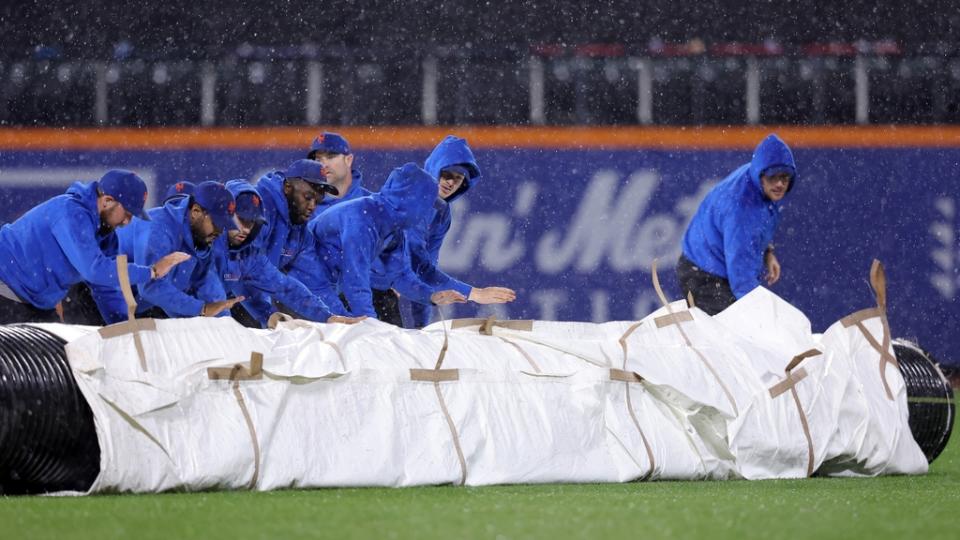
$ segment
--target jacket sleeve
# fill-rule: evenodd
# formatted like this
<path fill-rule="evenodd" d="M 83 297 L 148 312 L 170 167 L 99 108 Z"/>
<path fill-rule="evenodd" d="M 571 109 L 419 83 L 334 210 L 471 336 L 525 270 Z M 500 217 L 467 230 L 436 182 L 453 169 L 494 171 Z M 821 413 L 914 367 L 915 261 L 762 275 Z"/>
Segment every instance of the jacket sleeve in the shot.
<path fill-rule="evenodd" d="M 405 231 L 406 241 L 409 247 L 411 266 L 415 274 L 425 283 L 431 286 L 436 290 L 444 290 L 453 289 L 468 297 L 473 287 L 456 279 L 440 270 L 438 266 L 439 250 L 442 243 L 442 236 L 436 244 L 435 250 L 428 249 L 428 243 L 424 238 L 424 231 L 415 229 Z"/>
<path fill-rule="evenodd" d="M 177 266 L 162 278 L 153 280 L 140 287 L 140 296 L 149 302 L 161 308 L 171 317 L 188 317 L 199 316 L 204 305 L 203 301 L 187 294 L 175 286 L 173 279 L 180 267 L 190 263 L 188 262 Z M 161 255 L 174 251 L 175 246 L 172 237 L 165 231 L 158 227 L 153 227 L 150 232 L 144 252 L 144 261 L 149 264 L 159 259 Z"/>
<path fill-rule="evenodd" d="M 410 255 L 405 242 L 389 252 L 382 255 L 387 258 L 384 266 L 391 269 L 394 276 L 391 286 L 401 295 L 417 303 L 431 304 L 431 295 L 438 290 L 440 290 L 423 281 L 411 268 Z"/>
<path fill-rule="evenodd" d="M 371 268 L 378 242 L 377 233 L 369 226 L 362 225 L 358 227 L 352 227 L 341 231 L 341 246 L 343 246 L 342 265 L 340 280 L 340 288 L 350 307 L 350 314 L 354 316 L 366 315 L 375 319 L 377 315 L 374 309 L 370 281 Z"/>
<path fill-rule="evenodd" d="M 255 288 L 259 290 L 270 290 L 274 299 L 278 300 L 295 312 L 309 320 L 321 322 L 325 322 L 331 315 L 329 308 L 321 299 L 314 295 L 299 281 L 292 276 L 283 274 L 272 265 L 263 254 L 259 254 L 254 257 L 249 266 L 250 274 L 249 279 L 255 283 L 248 288 Z M 263 311 L 259 314 L 251 314 L 258 317 L 264 316 L 261 322 L 265 325 L 269 316 L 276 309 L 271 309 L 267 312 Z"/>
<path fill-rule="evenodd" d="M 316 252 L 315 243 L 315 238 L 311 235 L 311 243 L 300 254 L 288 270 L 288 274 L 301 283 L 314 294 L 319 294 L 324 287 L 325 278 L 324 278 Z"/>
<path fill-rule="evenodd" d="M 222 301 L 226 299 L 226 293 L 215 264 L 211 264 L 196 290 L 196 297 L 206 303 Z M 224 310 L 215 316 L 220 317 L 230 316 L 230 310 Z"/>
<path fill-rule="evenodd" d="M 756 229 L 760 224 L 750 222 L 743 212 L 733 211 L 723 217 L 723 234 L 724 256 L 728 279 L 734 296 L 739 299 L 760 285 L 759 270 L 762 266 L 763 253 L 766 246 L 759 246 L 759 233 Z"/>
<path fill-rule="evenodd" d="M 104 255 L 96 238 L 96 233 L 83 212 L 77 212 L 52 222 L 51 231 L 58 245 L 70 263 L 88 284 L 112 287 L 119 287 L 119 279 L 116 267 L 116 258 Z M 150 281 L 151 272 L 149 267 L 128 262 L 128 273 L 131 284 L 140 284 Z"/>

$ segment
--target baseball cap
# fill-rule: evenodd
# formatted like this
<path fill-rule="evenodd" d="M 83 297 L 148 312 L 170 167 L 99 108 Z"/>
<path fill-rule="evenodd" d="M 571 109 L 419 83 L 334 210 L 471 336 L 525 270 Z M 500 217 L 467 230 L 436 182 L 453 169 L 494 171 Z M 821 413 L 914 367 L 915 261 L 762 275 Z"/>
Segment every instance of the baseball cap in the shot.
<path fill-rule="evenodd" d="M 463 176 L 468 179 L 470 178 L 469 170 L 463 165 L 457 164 L 458 165 L 453 165 L 445 167 L 440 172 L 450 172 L 457 173 Z"/>
<path fill-rule="evenodd" d="M 318 161 L 307 159 L 301 159 L 292 163 L 284 173 L 285 178 L 292 179 L 297 178 L 319 187 L 324 190 L 333 195 L 339 195 L 338 189 L 332 185 L 326 182 L 323 165 Z"/>
<path fill-rule="evenodd" d="M 217 227 L 223 230 L 234 230 L 238 228 L 235 222 L 236 202 L 234 197 L 224 185 L 214 181 L 205 181 L 198 184 L 192 198 L 199 205 L 210 215 L 213 222 Z"/>
<path fill-rule="evenodd" d="M 145 220 L 150 220 L 144 209 L 148 194 L 145 182 L 136 174 L 130 171 L 121 169 L 115 169 L 107 172 L 102 176 L 99 182 L 99 189 L 104 194 L 109 195 L 122 205 L 124 209 L 133 215 Z"/>
<path fill-rule="evenodd" d="M 194 194 L 197 185 L 192 182 L 186 181 L 180 181 L 168 188 L 164 196 L 163 204 L 171 200 L 187 197 Z"/>
<path fill-rule="evenodd" d="M 345 138 L 336 133 L 330 132 L 324 132 L 313 140 L 310 148 L 310 152 L 323 152 L 337 154 L 351 154 L 349 145 Z"/>
<path fill-rule="evenodd" d="M 787 174 L 793 179 L 796 174 L 795 168 L 788 165 L 774 165 L 763 170 L 760 176 L 774 176 L 780 174 Z"/>
<path fill-rule="evenodd" d="M 252 222 L 258 222 L 262 223 L 266 221 L 263 212 L 262 202 L 259 195 L 253 192 L 247 191 L 239 193 L 236 197 L 236 213 L 237 217 L 245 221 Z"/>

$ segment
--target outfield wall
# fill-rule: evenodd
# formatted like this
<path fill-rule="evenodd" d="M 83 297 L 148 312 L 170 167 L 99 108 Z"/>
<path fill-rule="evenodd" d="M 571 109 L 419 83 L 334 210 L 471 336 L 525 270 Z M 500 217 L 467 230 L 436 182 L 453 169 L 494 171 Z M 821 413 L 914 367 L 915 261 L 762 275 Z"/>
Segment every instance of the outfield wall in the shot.
<path fill-rule="evenodd" d="M 476 285 L 502 284 L 518 290 L 518 302 L 493 310 L 499 317 L 597 321 L 640 318 L 658 305 L 649 276 L 653 259 L 660 258 L 661 278 L 669 295 L 678 296 L 673 270 L 684 228 L 705 191 L 728 172 L 748 160 L 753 146 L 773 130 L 794 148 L 800 179 L 788 197 L 776 240 L 784 278 L 771 289 L 807 313 L 816 332 L 852 311 L 873 305 L 866 274 L 873 257 L 885 262 L 889 279 L 890 317 L 894 335 L 916 339 L 943 361 L 960 364 L 960 196 L 960 128 L 853 127 L 849 128 L 620 129 L 578 128 L 346 128 L 338 130 L 350 139 L 367 187 L 377 189 L 392 168 L 410 160 L 422 163 L 433 145 L 449 132 L 469 139 L 485 174 L 481 183 L 456 205 L 456 219 L 442 254 L 443 268 Z M 0 212 L 0 221 L 10 221 L 36 203 L 61 191 L 73 178 L 94 179 L 107 168 L 123 167 L 139 171 L 158 193 L 177 180 L 253 178 L 302 156 L 319 127 L 255 130 L 130 130 L 0 130 L 0 185 L 7 203 Z M 457 306 L 456 317 L 478 314 L 474 306 Z"/>

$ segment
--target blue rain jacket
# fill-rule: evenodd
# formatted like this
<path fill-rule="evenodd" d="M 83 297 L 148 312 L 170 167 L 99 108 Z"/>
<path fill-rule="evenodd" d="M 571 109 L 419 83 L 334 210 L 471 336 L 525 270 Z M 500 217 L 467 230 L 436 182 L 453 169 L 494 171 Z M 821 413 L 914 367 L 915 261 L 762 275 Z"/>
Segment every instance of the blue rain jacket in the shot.
<path fill-rule="evenodd" d="M 296 225 L 291 223 L 287 201 L 283 191 L 284 176 L 282 171 L 275 171 L 262 176 L 255 186 L 263 201 L 265 223 L 258 235 L 258 242 L 269 262 L 275 266 L 281 273 L 288 273 L 296 261 L 312 242 L 306 224 Z"/>
<path fill-rule="evenodd" d="M 92 285 L 119 287 L 115 257 L 118 250 L 118 240 L 115 232 L 99 235 L 100 219 L 97 204 L 98 181 L 89 183 L 75 183 L 62 195 L 57 196 L 35 207 L 14 222 L 0 227 L 0 279 L 22 300 L 40 309 L 53 309 L 65 296 L 72 285 L 84 281 Z M 128 273 L 132 284 L 149 282 L 151 273 L 148 266 L 138 265 L 128 261 Z"/>
<path fill-rule="evenodd" d="M 792 152 L 781 139 L 771 134 L 758 145 L 750 162 L 735 170 L 708 193 L 689 225 L 682 242 L 683 254 L 692 262 L 706 272 L 728 279 L 733 293 L 739 299 L 761 284 L 761 279 L 765 271 L 764 252 L 771 243 L 780 217 L 782 201 L 772 202 L 763 193 L 760 177 L 762 172 L 773 166 L 786 166 L 795 171 L 789 189 L 796 183 L 796 168 Z"/>
<path fill-rule="evenodd" d="M 460 189 L 445 200 L 437 198 L 434 204 L 434 212 L 428 227 L 408 232 L 407 237 L 410 245 L 411 259 L 414 271 L 423 281 L 442 290 L 453 289 L 468 297 L 473 287 L 456 279 L 439 270 L 439 256 L 443 241 L 450 228 L 452 219 L 450 204 L 477 184 L 482 177 L 480 169 L 472 152 L 464 139 L 449 134 L 434 149 L 425 162 L 424 169 L 435 179 L 439 179 L 441 170 L 452 165 L 463 165 L 469 172 Z M 428 305 L 420 304 L 412 304 L 412 312 L 415 326 L 422 327 L 430 322 L 430 309 Z"/>
<path fill-rule="evenodd" d="M 438 187 L 437 182 L 415 164 L 409 163 L 392 171 L 380 192 L 335 205 L 309 224 L 316 241 L 315 247 L 322 278 L 318 293 L 328 306 L 342 306 L 337 293 L 342 293 L 350 306 L 349 315 L 377 317 L 373 307 L 371 288 L 385 289 L 394 288 L 401 294 L 419 302 L 429 302 L 430 296 L 437 290 L 421 282 L 412 271 L 404 235 L 405 230 L 425 226 L 431 214 Z M 382 275 L 372 279 L 372 270 L 376 263 L 382 270 Z"/>
<path fill-rule="evenodd" d="M 258 224 L 242 244 L 234 247 L 229 245 L 227 234 L 220 237 L 214 247 L 217 259 L 217 271 L 226 292 L 232 297 L 243 296 L 247 298 L 241 303 L 249 313 L 265 327 L 270 316 L 276 311 L 273 300 L 278 300 L 306 319 L 324 322 L 332 315 L 324 303 L 296 279 L 280 272 L 267 258 L 257 239 L 265 224 Z M 243 180 L 227 182 L 226 186 L 236 198 L 244 192 L 260 195 L 254 186 Z"/>
<path fill-rule="evenodd" d="M 334 197 L 327 195 L 318 204 L 311 221 L 316 220 L 321 213 L 334 205 L 361 197 L 370 195 L 372 192 L 362 186 L 363 181 L 362 174 L 358 171 L 352 171 L 352 178 L 350 187 L 345 194 L 339 197 Z"/>
<path fill-rule="evenodd" d="M 319 265 L 313 241 L 306 248 L 291 264 L 287 273 L 305 285 L 313 294 L 319 294 L 324 288 L 325 279 Z M 351 188 L 341 197 L 337 198 L 326 195 L 318 205 L 310 222 L 315 221 L 327 210 L 335 205 L 372 194 L 373 193 L 362 186 L 362 174 L 353 170 Z M 345 311 L 337 308 L 343 304 L 339 301 L 330 307 L 339 314 L 344 315 Z"/>
<path fill-rule="evenodd" d="M 226 300 L 225 292 L 216 272 L 213 246 L 201 249 L 195 247 L 189 221 L 191 197 L 170 200 L 163 206 L 149 209 L 150 222 L 141 221 L 119 231 L 121 249 L 135 260 L 149 266 L 170 252 L 181 251 L 191 255 L 190 259 L 176 266 L 164 277 L 139 286 L 135 292 L 138 305 L 137 312 L 143 312 L 154 306 L 161 308 L 169 317 L 188 317 L 199 316 L 205 303 Z M 230 316 L 227 309 L 218 316 Z M 219 237 L 213 244 L 223 239 Z"/>

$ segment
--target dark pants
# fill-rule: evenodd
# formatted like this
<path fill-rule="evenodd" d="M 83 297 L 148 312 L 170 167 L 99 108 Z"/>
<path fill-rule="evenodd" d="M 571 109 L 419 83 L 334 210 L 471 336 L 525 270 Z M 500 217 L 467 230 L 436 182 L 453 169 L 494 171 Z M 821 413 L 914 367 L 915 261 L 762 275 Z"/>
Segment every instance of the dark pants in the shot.
<path fill-rule="evenodd" d="M 399 297 L 393 290 L 376 290 L 372 290 L 374 308 L 377 314 L 377 318 L 382 321 L 401 327 L 403 327 L 403 322 L 400 310 Z"/>
<path fill-rule="evenodd" d="M 678 261 L 676 270 L 679 284 L 685 298 L 689 295 L 693 297 L 695 306 L 710 315 L 714 315 L 722 311 L 736 301 L 728 280 L 724 278 L 707 272 L 694 265 L 689 259 L 681 255 Z"/>
<path fill-rule="evenodd" d="M 19 302 L 0 296 L 0 324 L 55 322 L 60 322 L 60 318 L 54 309 L 46 310 L 39 309 L 29 304 Z"/>
<path fill-rule="evenodd" d="M 73 324 L 97 326 L 103 326 L 106 324 L 94 300 L 89 286 L 85 283 L 77 283 L 69 290 L 67 295 L 61 303 L 63 310 L 64 318 L 64 322 L 68 324 Z"/>
<path fill-rule="evenodd" d="M 260 321 L 253 317 L 241 303 L 236 303 L 230 310 L 231 316 L 242 325 L 249 328 L 262 328 Z M 286 311 L 284 311 L 285 313 L 292 314 Z M 278 310 L 283 311 L 283 310 L 278 308 Z"/>

